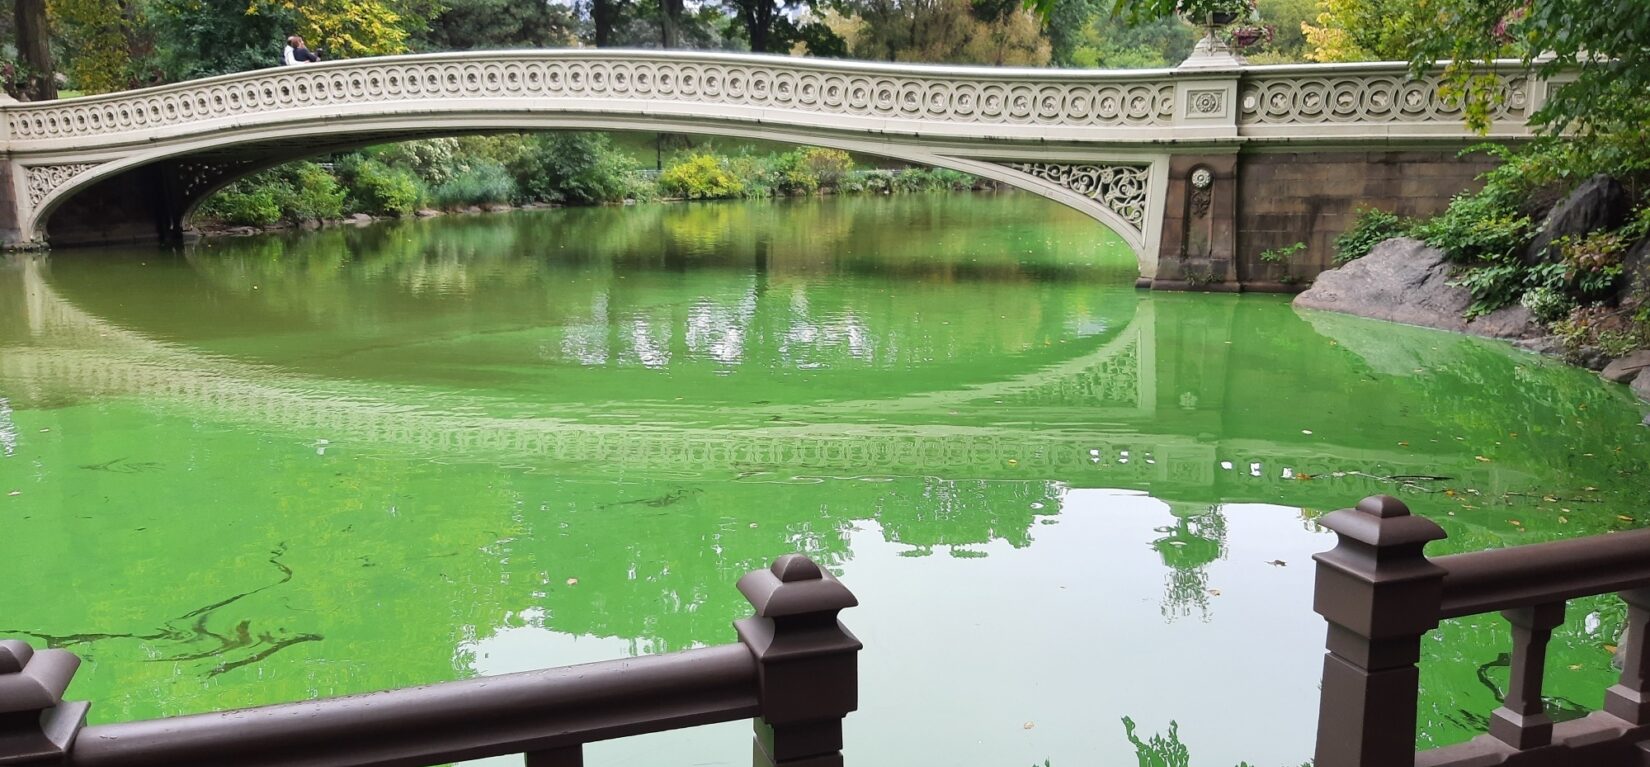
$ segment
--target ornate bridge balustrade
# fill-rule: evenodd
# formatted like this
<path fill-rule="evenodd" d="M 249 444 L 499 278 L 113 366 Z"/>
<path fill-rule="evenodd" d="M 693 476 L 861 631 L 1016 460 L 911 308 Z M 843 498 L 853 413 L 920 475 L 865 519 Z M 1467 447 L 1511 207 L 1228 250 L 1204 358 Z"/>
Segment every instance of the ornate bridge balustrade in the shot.
<path fill-rule="evenodd" d="M 1315 761 L 1316 767 L 1524 767 L 1606 767 L 1643 765 L 1650 759 L 1650 542 L 1650 529 L 1428 559 L 1422 551 L 1426 543 L 1446 537 L 1439 525 L 1414 515 L 1395 497 L 1375 496 L 1319 520 L 1339 536 L 1337 548 L 1317 556 L 1315 608 L 1329 623 Z M 1442 620 L 1498 611 L 1512 624 L 1510 675 L 1503 704 L 1490 715 L 1489 733 L 1464 744 L 1415 753 L 1422 637 Z M 1562 624 L 1568 599 L 1617 592 L 1628 606 L 1621 680 L 1604 692 L 1604 709 L 1580 719 L 1555 724 L 1545 710 L 1542 693 L 1546 649 L 1554 629 Z"/>
<path fill-rule="evenodd" d="M 754 767 L 841 767 L 842 718 L 857 707 L 857 653 L 862 645 L 837 621 L 837 611 L 858 604 L 852 593 L 805 555 L 791 554 L 741 578 L 737 586 L 755 608 L 754 616 L 735 622 L 740 644 L 313 701 L 127 723 L 83 726 L 89 704 L 60 699 L 80 661 L 66 650 L 34 650 L 19 640 L 0 641 L 0 764 L 70 767 L 417 767 L 504 754 L 525 753 L 527 767 L 580 767 L 583 743 L 738 719 L 755 718 Z"/>
<path fill-rule="evenodd" d="M 1201 53 L 1174 70 L 1097 71 L 922 66 L 693 52 L 561 50 L 441 54 L 361 59 L 254 71 L 136 91 L 52 102 L 0 104 L 0 146 L 7 155 L 0 194 L 0 230 L 11 243 L 104 241 L 179 234 L 190 209 L 212 190 L 242 175 L 288 160 L 366 144 L 439 135 L 570 128 L 719 134 L 834 147 L 969 172 L 1037 193 L 1078 209 L 1118 232 L 1138 254 L 1145 281 L 1255 283 L 1277 278 L 1239 263 L 1287 238 L 1306 239 L 1316 255 L 1348 222 L 1356 201 L 1388 206 L 1406 214 L 1426 213 L 1469 184 L 1485 162 L 1455 159 L 1455 150 L 1483 139 L 1464 128 L 1460 104 L 1447 96 L 1437 76 L 1411 77 L 1403 63 L 1248 67 L 1227 56 Z M 1495 70 L 1506 92 L 1493 113 L 1488 138 L 1515 141 L 1529 136 L 1528 118 L 1546 97 L 1546 84 L 1509 65 Z"/>

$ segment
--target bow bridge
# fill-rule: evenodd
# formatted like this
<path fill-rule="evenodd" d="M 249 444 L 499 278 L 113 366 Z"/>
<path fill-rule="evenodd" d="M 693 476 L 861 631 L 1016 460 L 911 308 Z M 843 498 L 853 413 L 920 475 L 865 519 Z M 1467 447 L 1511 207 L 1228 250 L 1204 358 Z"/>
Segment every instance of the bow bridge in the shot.
<path fill-rule="evenodd" d="M 1267 249 L 1305 241 L 1309 262 L 1295 265 L 1293 277 L 1307 276 L 1328 260 L 1330 241 L 1351 222 L 1355 205 L 1368 204 L 1415 216 L 1437 210 L 1487 166 L 1485 157 L 1456 157 L 1459 149 L 1486 138 L 1464 128 L 1461 106 L 1443 90 L 1439 75 L 1411 76 L 1406 64 L 1247 66 L 1225 54 L 1200 52 L 1176 69 L 1110 71 L 921 66 L 716 53 L 572 50 L 411 55 L 259 70 L 134 91 L 47 102 L 0 104 L 0 234 L 12 245 L 93 243 L 178 236 L 194 206 L 212 191 L 246 174 L 294 159 L 376 143 L 459 134 L 558 129 L 633 130 L 724 135 L 832 147 L 972 173 L 1067 204 L 1119 233 L 1138 255 L 1142 284 L 1173 288 L 1191 284 L 1264 287 L 1287 275 L 1256 257 Z M 1493 110 L 1487 139 L 1515 141 L 1529 137 L 1528 117 L 1545 100 L 1549 84 L 1509 64 L 1493 69 L 1503 91 Z"/>

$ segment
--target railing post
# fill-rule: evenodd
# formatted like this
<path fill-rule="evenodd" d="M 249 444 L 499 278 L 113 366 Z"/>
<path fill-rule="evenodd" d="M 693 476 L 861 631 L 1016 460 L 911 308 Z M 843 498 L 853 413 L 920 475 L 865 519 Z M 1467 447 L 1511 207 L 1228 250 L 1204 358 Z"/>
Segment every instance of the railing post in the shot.
<path fill-rule="evenodd" d="M 1506 610 L 1502 614 L 1512 624 L 1513 650 L 1511 657 L 1509 682 L 1503 705 L 1492 712 L 1489 729 L 1492 736 L 1517 749 L 1525 750 L 1551 744 L 1553 723 L 1546 712 L 1542 695 L 1546 651 L 1553 630 L 1564 622 L 1565 602 L 1554 602 L 1536 606 Z"/>
<path fill-rule="evenodd" d="M 1445 570 L 1429 561 L 1422 551 L 1426 543 L 1447 537 L 1443 530 L 1429 519 L 1413 516 L 1402 502 L 1390 496 L 1370 496 L 1354 508 L 1327 514 L 1319 523 L 1338 534 L 1338 546 L 1313 558 L 1317 561 L 1314 607 L 1328 622 L 1315 760 L 1316 767 L 1408 767 L 1414 765 L 1419 683 L 1418 664 L 1421 636 L 1438 625 Z"/>
<path fill-rule="evenodd" d="M 841 767 L 842 719 L 857 707 L 857 654 L 863 645 L 836 620 L 839 610 L 857 605 L 857 600 L 838 580 L 804 555 L 792 554 L 779 557 L 770 568 L 747 573 L 737 585 L 756 610 L 753 616 L 734 623 L 740 638 L 759 663 L 758 680 L 761 717 L 756 720 L 753 763 L 756 767 Z"/>
<path fill-rule="evenodd" d="M 71 653 L 61 650 L 34 651 L 27 643 L 16 640 L 0 640 L 0 765 L 45 765 L 59 762 L 84 724 L 88 704 L 84 702 L 64 702 L 61 697 L 79 664 L 79 659 Z"/>
<path fill-rule="evenodd" d="M 1607 690 L 1604 709 L 1608 713 L 1636 725 L 1650 724 L 1650 640 L 1650 598 L 1650 589 L 1639 589 L 1619 594 L 1628 605 L 1628 622 L 1622 655 L 1623 669 L 1619 682 Z"/>

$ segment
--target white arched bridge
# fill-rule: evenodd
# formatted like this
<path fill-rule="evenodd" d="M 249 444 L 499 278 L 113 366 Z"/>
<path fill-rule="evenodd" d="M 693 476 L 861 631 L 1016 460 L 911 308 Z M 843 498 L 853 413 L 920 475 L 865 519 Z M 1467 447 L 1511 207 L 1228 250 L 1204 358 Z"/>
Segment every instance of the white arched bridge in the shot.
<path fill-rule="evenodd" d="M 1486 160 L 1455 157 L 1460 148 L 1485 138 L 1464 127 L 1460 104 L 1446 94 L 1437 75 L 1412 76 L 1404 63 L 1248 67 L 1228 56 L 1201 53 L 1176 69 L 1111 71 L 918 66 L 717 53 L 571 50 L 412 55 L 260 70 L 128 92 L 57 101 L 0 104 L 0 136 L 9 183 L 0 183 L 0 231 L 13 244 L 68 244 L 175 236 L 198 201 L 239 176 L 289 160 L 367 144 L 456 134 L 561 129 L 640 130 L 747 137 L 832 147 L 969 172 L 1078 208 L 1121 235 L 1139 256 L 1142 279 L 1169 287 L 1186 283 L 1266 283 L 1253 254 L 1302 240 L 1319 261 L 1360 202 L 1418 215 L 1436 209 L 1472 182 Z M 1493 110 L 1488 139 L 1514 141 L 1529 137 L 1528 117 L 1546 99 L 1547 83 L 1509 65 L 1493 68 L 1504 92 Z"/>

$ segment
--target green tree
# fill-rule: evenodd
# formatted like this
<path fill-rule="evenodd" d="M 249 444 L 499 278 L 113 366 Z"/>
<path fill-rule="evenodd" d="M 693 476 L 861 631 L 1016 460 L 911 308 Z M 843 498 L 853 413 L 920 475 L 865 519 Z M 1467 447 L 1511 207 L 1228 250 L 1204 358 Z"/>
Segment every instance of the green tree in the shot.
<path fill-rule="evenodd" d="M 246 10 L 249 15 L 286 15 L 296 20 L 295 33 L 305 38 L 312 48 L 323 50 L 333 58 L 346 58 L 406 52 L 411 34 L 422 30 L 435 10 L 434 4 L 414 0 L 272 0 L 251 0 Z"/>
<path fill-rule="evenodd" d="M 43 100 L 57 98 L 54 61 L 49 43 L 49 22 L 45 0 L 14 0 L 14 22 L 19 63 L 25 70 L 18 79 L 22 82 L 18 95 L 27 100 Z"/>
<path fill-rule="evenodd" d="M 278 65 L 283 41 L 295 27 L 295 17 L 285 12 L 250 13 L 243 3 L 200 0 L 150 0 L 148 17 L 156 39 L 156 62 L 162 77 L 168 80 L 182 80 Z"/>
<path fill-rule="evenodd" d="M 415 47 L 424 50 L 469 50 L 530 47 L 565 47 L 573 44 L 576 21 L 569 7 L 540 0 L 446 0 L 441 11 L 434 16 L 415 42 Z"/>
<path fill-rule="evenodd" d="M 147 73 L 138 71 L 153 42 L 145 17 L 143 4 L 131 0 L 49 0 L 48 9 L 56 40 L 72 87 L 83 92 L 100 93 L 129 88 L 148 80 Z"/>
<path fill-rule="evenodd" d="M 1643 151 L 1650 136 L 1650 37 L 1650 14 L 1641 0 L 1429 0 L 1431 24 L 1424 28 L 1411 58 L 1418 67 L 1449 59 L 1448 74 L 1467 102 L 1470 121 L 1482 128 L 1490 108 L 1507 96 L 1486 64 L 1497 57 L 1512 55 L 1547 76 L 1573 72 L 1574 80 L 1559 87 L 1535 118 L 1553 132 L 1569 129 L 1585 135 L 1610 134 L 1609 141 Z"/>
<path fill-rule="evenodd" d="M 1412 53 L 1412 44 L 1430 32 L 1431 17 L 1425 4 L 1431 0 L 1318 0 L 1319 11 L 1315 24 L 1303 24 L 1307 58 L 1320 62 L 1336 62 L 1378 60 L 1408 60 Z"/>
<path fill-rule="evenodd" d="M 834 55 L 846 50 L 845 44 L 828 25 L 807 11 L 816 10 L 817 0 L 723 0 L 724 5 L 733 18 L 732 27 L 744 35 L 752 52 L 763 53 L 767 52 L 786 53 L 797 43 L 805 43 L 814 54 Z"/>
<path fill-rule="evenodd" d="M 1037 18 L 1014 5 L 966 0 L 866 0 L 851 8 L 861 22 L 842 26 L 850 32 L 849 48 L 856 57 L 895 61 L 1043 66 L 1050 62 L 1051 46 Z"/>

